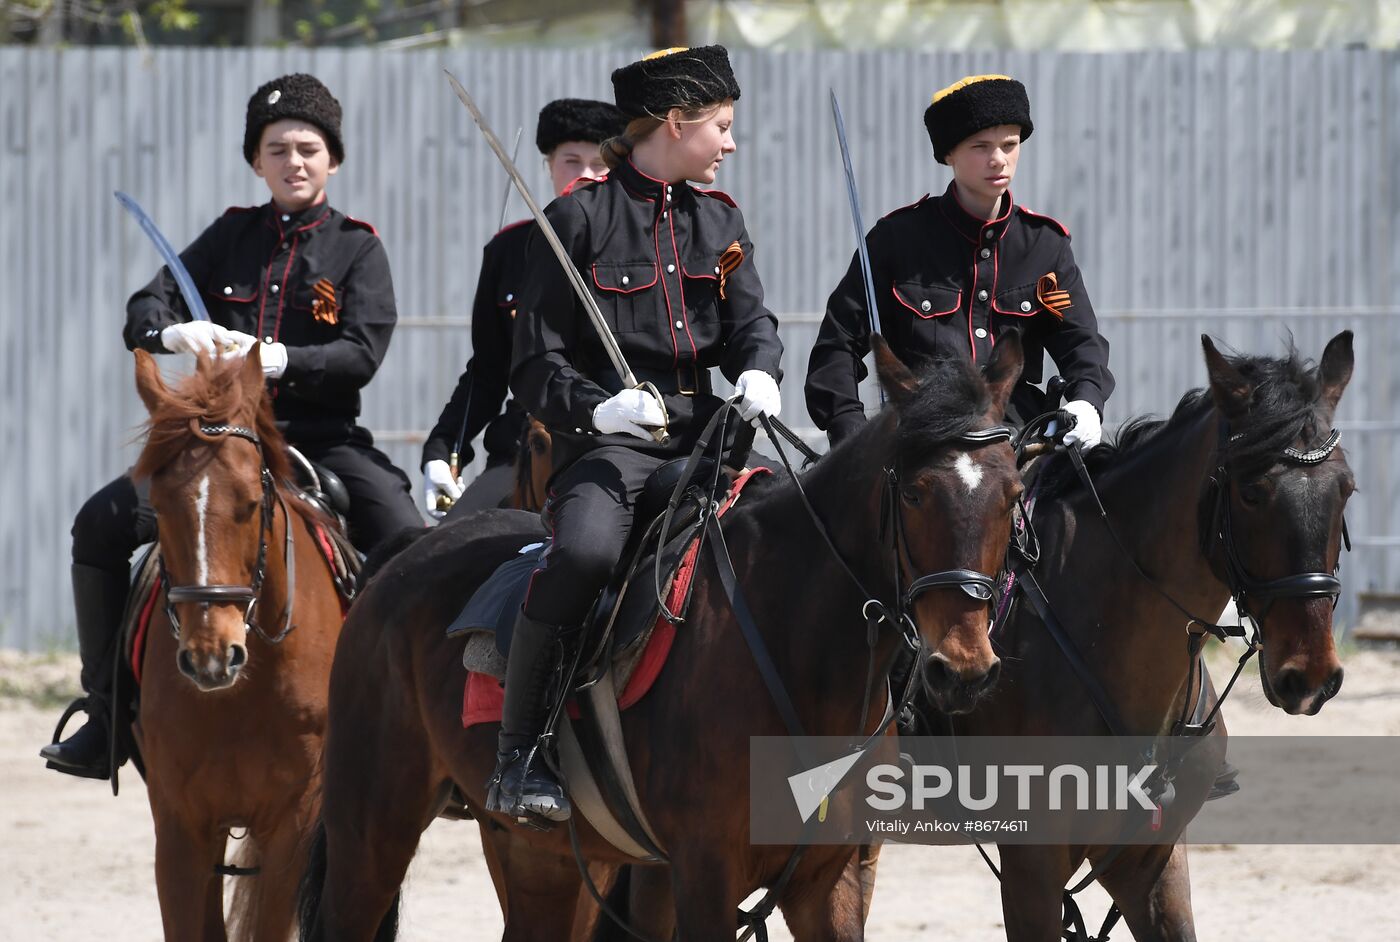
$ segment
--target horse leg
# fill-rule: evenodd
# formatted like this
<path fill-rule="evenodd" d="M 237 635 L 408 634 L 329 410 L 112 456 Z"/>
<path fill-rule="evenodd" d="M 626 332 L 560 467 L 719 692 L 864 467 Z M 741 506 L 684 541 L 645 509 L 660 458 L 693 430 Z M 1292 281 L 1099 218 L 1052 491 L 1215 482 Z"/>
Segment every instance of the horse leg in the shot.
<path fill-rule="evenodd" d="M 1000 845 L 1001 877 L 1001 894 L 1007 942 L 1057 942 L 1061 937 L 1061 922 L 1064 888 L 1074 872 L 1068 848 L 1059 846 Z"/>
<path fill-rule="evenodd" d="M 732 942 L 735 937 L 735 916 L 738 905 L 746 894 L 741 893 L 734 862 L 725 856 L 693 852 L 685 856 L 673 858 L 671 870 L 679 942 Z"/>
<path fill-rule="evenodd" d="M 435 804 L 437 785 L 410 763 L 403 766 L 383 762 L 376 768 L 363 767 L 334 774 L 327 768 L 323 812 L 326 846 L 325 874 L 320 903 L 321 938 L 342 942 L 394 937 L 379 934 L 379 926 L 392 915 L 401 886 Z"/>
<path fill-rule="evenodd" d="M 260 854 L 258 862 L 259 872 L 257 876 L 236 879 L 256 881 L 250 893 L 257 903 L 250 913 L 252 933 L 247 937 L 256 942 L 283 942 L 290 937 L 294 924 L 298 882 L 305 867 L 306 847 L 303 837 L 303 823 L 295 815 L 289 814 L 280 818 L 271 830 L 254 835 Z"/>
<path fill-rule="evenodd" d="M 155 869 L 164 935 L 167 942 L 188 942 L 195 939 L 204 942 L 227 942 L 222 910 L 222 901 L 213 884 L 220 884 L 214 869 L 221 861 L 225 842 L 212 831 L 205 833 L 158 806 L 154 794 L 151 802 L 155 824 L 156 840 Z"/>
<path fill-rule="evenodd" d="M 861 942 L 864 938 L 864 887 L 861 870 L 861 852 L 857 850 L 849 854 L 844 863 L 835 862 L 831 865 L 822 867 L 816 874 L 792 885 L 782 896 L 781 909 L 796 942 Z"/>
<path fill-rule="evenodd" d="M 1195 942 L 1196 936 L 1191 901 L 1186 845 L 1157 845 L 1127 848 L 1099 880 L 1122 911 L 1125 922 L 1137 942 Z"/>
<path fill-rule="evenodd" d="M 574 858 L 530 847 L 529 836 L 506 829 L 482 828 L 483 839 L 490 841 L 507 891 L 504 902 L 505 926 L 501 942 L 531 942 L 569 939 L 574 928 L 575 909 L 583 884 Z"/>

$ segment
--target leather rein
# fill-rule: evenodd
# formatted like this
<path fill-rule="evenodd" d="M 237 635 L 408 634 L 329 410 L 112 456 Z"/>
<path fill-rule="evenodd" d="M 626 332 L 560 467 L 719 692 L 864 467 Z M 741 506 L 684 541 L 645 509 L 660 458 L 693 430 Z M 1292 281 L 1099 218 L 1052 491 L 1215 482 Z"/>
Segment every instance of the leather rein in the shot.
<path fill-rule="evenodd" d="M 167 587 L 165 607 L 173 635 L 178 639 L 181 631 L 175 605 L 183 603 L 201 604 L 207 609 L 212 604 L 243 604 L 245 631 L 254 630 L 266 643 L 280 643 L 291 632 L 295 592 L 295 561 L 291 517 L 266 462 L 261 441 L 254 428 L 225 424 L 203 425 L 192 419 L 191 426 L 203 440 L 219 441 L 236 438 L 252 443 L 259 451 L 261 488 L 262 492 L 259 529 L 259 547 L 250 585 L 204 584 L 172 585 L 162 555 L 158 556 L 160 578 Z M 286 524 L 284 554 L 287 576 L 286 602 L 282 613 L 280 630 L 274 636 L 265 632 L 257 619 L 257 607 L 266 576 L 269 542 L 274 530 L 274 516 L 276 506 L 280 506 Z"/>

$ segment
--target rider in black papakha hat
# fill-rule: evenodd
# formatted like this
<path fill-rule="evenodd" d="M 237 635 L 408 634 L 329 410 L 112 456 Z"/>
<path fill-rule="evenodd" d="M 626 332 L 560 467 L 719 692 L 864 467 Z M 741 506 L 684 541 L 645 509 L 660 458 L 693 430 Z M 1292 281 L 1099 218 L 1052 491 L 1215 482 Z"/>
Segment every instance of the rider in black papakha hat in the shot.
<path fill-rule="evenodd" d="M 472 313 L 472 356 L 424 445 L 422 456 L 426 510 L 437 517 L 446 515 L 437 507 L 440 495 L 453 499 L 452 516 L 500 505 L 510 497 L 514 482 L 513 467 L 527 415 L 516 399 L 506 400 L 512 352 L 512 333 L 524 276 L 526 247 L 536 228 L 533 218 L 512 223 L 495 235 L 485 246 Z M 536 143 L 550 173 L 556 197 L 576 181 L 600 179 L 607 172 L 598 145 L 623 132 L 626 120 L 618 108 L 607 102 L 569 98 L 552 101 L 539 112 Z M 487 455 L 486 469 L 464 490 L 448 461 L 458 436 L 462 437 L 459 467 L 473 460 L 472 440 L 480 433 Z"/>
<path fill-rule="evenodd" d="M 650 473 L 669 459 L 690 453 L 706 422 L 723 403 L 710 389 L 710 367 L 718 366 L 735 385 L 744 419 L 778 414 L 781 346 L 776 319 L 766 306 L 743 216 L 729 196 L 687 182 L 709 183 L 735 147 L 730 132 L 738 90 L 723 47 L 665 50 L 613 73 L 617 106 L 632 119 L 622 135 L 604 144 L 603 153 L 611 169 L 606 181 L 577 185 L 545 210 L 573 263 L 584 276 L 637 379 L 655 384 L 665 402 L 670 438 L 667 444 L 655 443 L 650 431 L 664 423 L 661 405 L 649 391 L 624 387 L 557 259 L 543 239 L 531 240 L 520 316 L 516 321 L 512 392 L 552 432 L 554 474 L 543 514 L 553 539 L 530 583 L 509 651 L 497 769 L 489 785 L 487 808 L 519 817 L 534 815 L 556 821 L 567 819 L 572 809 L 537 746 L 547 715 L 546 693 L 561 651 L 560 633 L 581 624 L 620 556 L 632 523 L 635 500 Z"/>
<path fill-rule="evenodd" d="M 881 219 L 867 236 L 876 306 L 875 323 L 896 353 L 910 365 L 933 356 L 970 356 L 974 362 L 986 360 L 999 333 L 1014 326 L 1022 331 L 1026 349 L 1024 378 L 1013 394 L 1010 409 L 1013 420 L 1026 421 L 1043 411 L 1043 394 L 1033 384 L 1042 379 L 1043 352 L 1049 351 L 1066 382 L 1066 408 L 1078 421 L 1064 441 L 1087 448 L 1099 444 L 1102 410 L 1115 385 L 1108 367 L 1109 345 L 1100 334 L 1086 287 L 1072 253 L 1068 230 L 1056 220 L 1014 204 L 1009 190 L 1025 140 L 1034 130 L 1023 84 L 1002 74 L 967 77 L 937 92 L 923 117 L 937 161 L 951 167 L 954 178 L 940 198 L 926 197 Z M 826 314 L 810 357 L 805 390 L 809 413 L 834 444 L 851 435 L 866 419 L 856 384 L 867 375 L 862 359 L 869 349 L 870 315 L 858 255 L 829 299 Z"/>
<path fill-rule="evenodd" d="M 325 187 L 344 159 L 340 104 L 317 78 L 294 73 L 263 84 L 248 101 L 243 154 L 272 197 L 262 206 L 230 208 L 179 255 L 204 300 L 211 320 L 195 322 L 167 267 L 128 300 L 124 338 L 128 349 L 241 358 L 258 343 L 264 375 L 274 392 L 273 411 L 290 444 L 341 479 L 350 493 L 349 536 L 362 553 L 404 527 L 421 526 L 407 478 L 373 443 L 370 433 L 358 424 L 361 388 L 371 380 L 384 356 L 397 318 L 387 256 L 373 227 L 334 210 L 325 199 Z M 115 713 L 111 698 L 112 667 L 127 597 L 131 553 L 158 536 L 147 485 L 123 474 L 94 494 L 81 508 L 73 524 L 72 574 L 87 723 L 70 738 L 40 750 L 50 767 L 83 777 L 109 778 L 109 736 Z"/>

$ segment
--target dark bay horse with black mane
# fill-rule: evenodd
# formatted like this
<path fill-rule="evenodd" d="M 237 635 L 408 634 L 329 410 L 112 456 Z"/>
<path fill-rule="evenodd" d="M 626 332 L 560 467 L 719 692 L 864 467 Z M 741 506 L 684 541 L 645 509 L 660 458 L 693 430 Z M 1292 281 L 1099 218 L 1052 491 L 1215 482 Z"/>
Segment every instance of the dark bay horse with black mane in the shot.
<path fill-rule="evenodd" d="M 1225 357 L 1202 337 L 1210 385 L 1186 395 L 1167 421 L 1131 421 L 1111 445 L 1089 452 L 1085 463 L 1122 546 L 1108 532 L 1094 498 L 1071 471 L 1061 492 L 1042 499 L 1033 520 L 1043 551 L 1034 572 L 1052 612 L 1107 695 L 1129 736 L 1167 735 L 1187 704 L 1201 694 L 1201 673 L 1191 671 L 1186 610 L 1212 621 L 1232 598 L 1257 619 L 1262 643 L 1259 677 L 1268 701 L 1291 714 L 1315 714 L 1341 687 L 1342 671 L 1332 638 L 1332 613 L 1339 586 L 1334 577 L 1344 539 L 1343 509 L 1356 484 L 1333 428 L 1334 414 L 1353 369 L 1352 335 L 1346 331 L 1330 341 L 1316 367 L 1296 355 Z M 1002 845 L 1000 849 L 1006 934 L 1009 942 L 1050 942 L 1061 939 L 1064 888 L 1086 858 L 1104 869 L 1099 876 L 1138 942 L 1188 942 L 1195 939 L 1185 845 L 1128 845 L 1114 856 L 1109 847 Z M 1087 687 L 1032 605 L 1024 597 L 994 641 L 1005 666 L 999 688 L 969 715 L 929 720 L 933 732 L 950 727 L 960 736 L 1088 736 L 1111 731 Z M 1188 794 L 1182 779 L 1175 808 L 1200 808 L 1209 781 Z M 1223 753 L 1224 729 L 1217 726 L 1210 745 Z M 1215 697 L 1207 676 L 1205 697 Z M 1228 801 L 1248 801 L 1247 791 Z"/>
<path fill-rule="evenodd" d="M 302 938 L 341 942 L 394 939 L 396 896 L 421 834 L 454 782 L 479 821 L 485 853 L 505 912 L 505 940 L 569 939 L 581 884 L 566 830 L 536 831 L 484 811 L 485 784 L 495 764 L 496 727 L 486 724 L 463 730 L 461 642 L 447 640 L 443 630 L 475 587 L 528 539 L 508 512 L 488 512 L 428 533 L 385 564 L 352 608 L 333 670 L 321 830 L 302 892 Z M 999 424 L 1023 360 L 1019 337 L 1000 340 L 984 375 L 961 361 L 938 361 L 918 380 L 879 343 L 876 368 L 891 403 L 865 430 L 801 477 L 817 518 L 855 578 L 895 611 L 894 590 L 936 570 L 996 573 L 1002 565 L 1020 483 L 1005 435 L 977 436 Z M 710 556 L 702 555 L 686 620 L 651 692 L 621 716 L 640 799 L 659 841 L 668 852 L 680 938 L 686 942 L 733 940 L 737 907 L 752 891 L 775 883 L 793 848 L 750 844 L 747 796 L 749 736 L 786 734 L 785 726 L 744 642 Z M 846 735 L 879 728 L 887 697 L 882 683 L 866 690 L 867 638 L 862 609 L 868 601 L 825 544 L 793 484 L 781 481 L 745 498 L 723 520 L 724 535 L 756 625 L 808 733 Z M 904 600 L 910 628 L 925 645 L 918 667 L 933 699 L 949 710 L 966 710 L 992 685 L 999 666 L 987 638 L 989 603 L 946 584 Z M 797 939 L 847 942 L 863 937 L 863 906 L 849 847 L 812 846 L 776 900 Z M 603 864 L 632 862 L 578 820 L 583 856 Z M 906 540 L 897 548 L 880 525 L 882 503 L 902 516 Z M 882 630 L 873 654 L 885 670 L 903 639 L 897 631 Z"/>
<path fill-rule="evenodd" d="M 168 605 L 154 605 L 141 664 L 140 708 L 134 731 L 144 765 L 156 836 L 156 876 L 165 938 L 173 942 L 226 941 L 222 867 L 230 830 L 245 830 L 249 839 L 240 863 L 257 869 L 239 877 L 229 922 L 236 938 L 285 942 L 294 928 L 296 881 L 304 866 L 307 833 L 317 814 L 319 762 L 332 657 L 342 624 L 340 596 L 312 528 L 335 526 L 285 485 L 292 473 L 284 441 L 274 422 L 256 347 L 240 365 L 200 358 L 195 372 L 174 389 L 167 388 L 151 354 L 136 350 L 136 383 L 150 415 L 147 438 L 134 473 L 150 479 L 150 500 L 156 511 Z"/>

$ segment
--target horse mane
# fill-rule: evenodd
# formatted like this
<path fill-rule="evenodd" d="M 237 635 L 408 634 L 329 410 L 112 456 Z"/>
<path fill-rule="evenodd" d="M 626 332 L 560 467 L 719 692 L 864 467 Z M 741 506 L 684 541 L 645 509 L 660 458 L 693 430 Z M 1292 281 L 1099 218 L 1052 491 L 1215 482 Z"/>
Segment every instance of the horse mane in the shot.
<path fill-rule="evenodd" d="M 938 451 L 977 426 L 992 407 L 991 393 L 979 370 L 968 359 L 961 357 L 940 357 L 929 360 L 915 371 L 916 390 L 910 397 L 893 405 L 898 415 L 895 437 L 895 452 L 900 468 L 921 467 Z"/>
<path fill-rule="evenodd" d="M 1229 354 L 1226 359 L 1252 386 L 1247 417 L 1231 424 L 1231 439 L 1224 457 L 1232 470 L 1244 479 L 1257 478 L 1270 468 L 1283 450 L 1300 440 L 1313 441 L 1323 432 L 1318 411 L 1321 391 L 1315 364 L 1301 356 L 1291 341 L 1284 356 Z M 1113 439 L 1084 454 L 1084 462 L 1091 474 L 1109 472 L 1132 463 L 1140 454 L 1194 421 L 1215 405 L 1208 386 L 1187 391 L 1166 420 L 1149 415 L 1135 417 L 1122 425 Z M 1072 472 L 1064 475 L 1063 490 L 1073 489 L 1079 479 Z"/>

